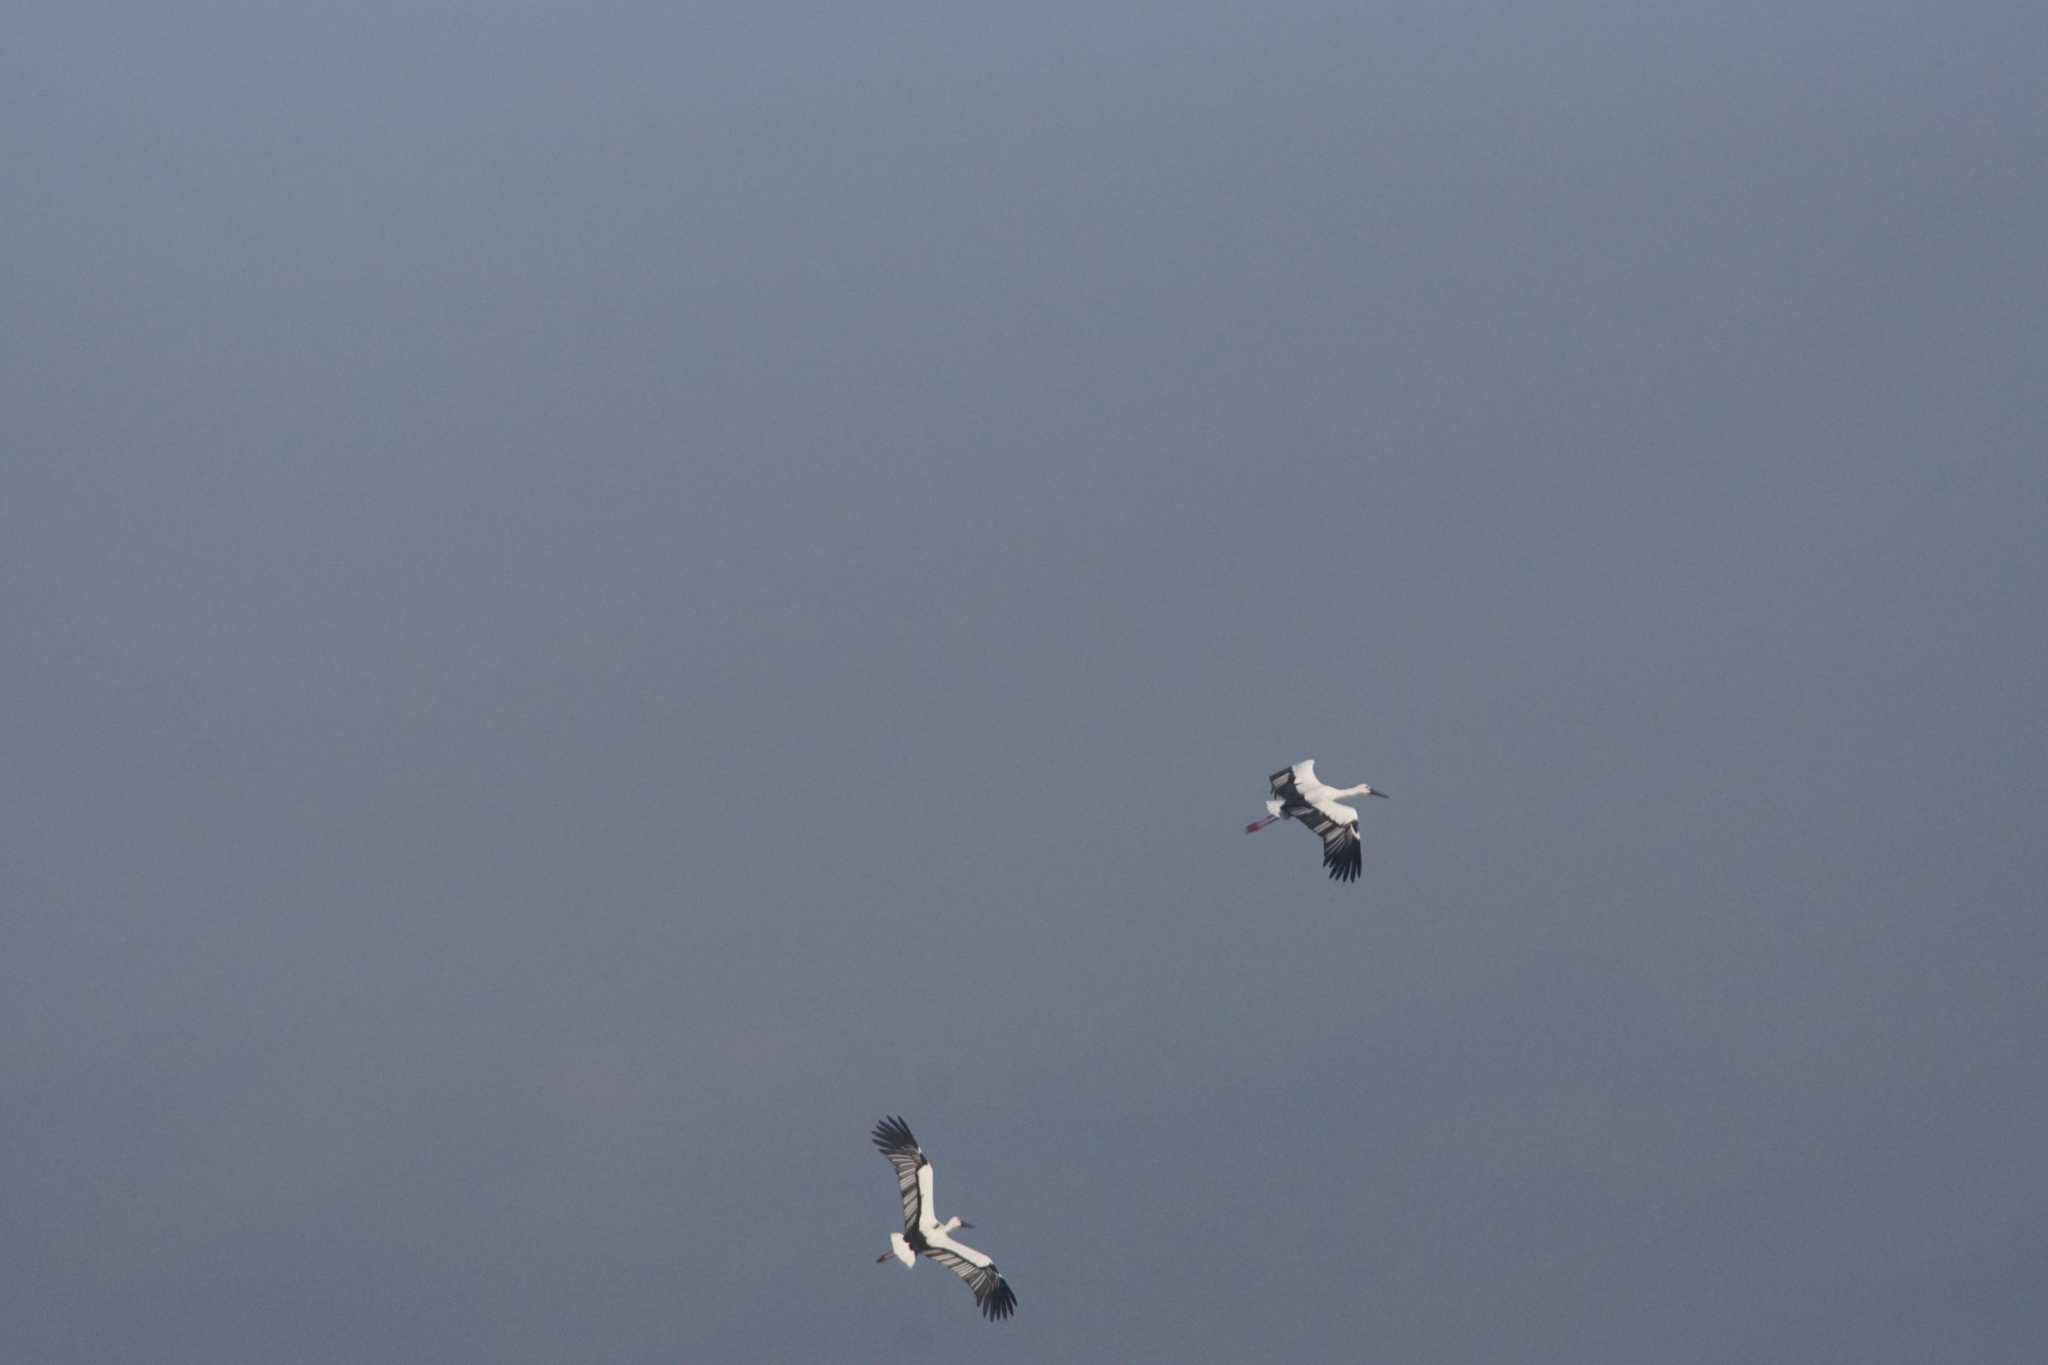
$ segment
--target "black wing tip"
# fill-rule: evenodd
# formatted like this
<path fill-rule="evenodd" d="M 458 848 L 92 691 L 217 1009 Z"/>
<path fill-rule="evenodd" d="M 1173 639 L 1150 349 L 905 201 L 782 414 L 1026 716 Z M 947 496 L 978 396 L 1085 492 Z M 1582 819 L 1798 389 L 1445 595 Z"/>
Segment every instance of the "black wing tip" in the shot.
<path fill-rule="evenodd" d="M 993 1289 L 980 1302 L 981 1311 L 989 1321 L 1006 1320 L 1015 1311 L 1017 1300 L 1014 1293 L 1003 1279 L 998 1275 Z"/>
<path fill-rule="evenodd" d="M 1324 861 L 1330 879 L 1346 883 L 1358 880 L 1362 872 L 1362 844 L 1355 833 L 1326 850 Z"/>
<path fill-rule="evenodd" d="M 918 1145 L 907 1124 L 901 1117 L 887 1116 L 876 1124 L 873 1134 L 873 1141 L 880 1150 L 887 1152 L 894 1150 L 918 1150 Z"/>

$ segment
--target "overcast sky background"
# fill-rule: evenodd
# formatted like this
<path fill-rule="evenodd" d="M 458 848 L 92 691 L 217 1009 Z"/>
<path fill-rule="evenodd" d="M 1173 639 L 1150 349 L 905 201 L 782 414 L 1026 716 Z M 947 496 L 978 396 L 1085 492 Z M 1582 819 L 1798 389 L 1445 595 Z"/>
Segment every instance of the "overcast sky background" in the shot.
<path fill-rule="evenodd" d="M 15 5 L 0 65 L 5 760 L 0 977 L 0 1357 L 10 1362 L 1445 1361 L 2033 1361 L 2045 1333 L 2048 694 L 2046 18 L 2037 3 L 1287 5 L 139 3 Z M 897 1203 L 867 1129 L 900 1111 L 1021 1299 L 997 1326 L 941 1268 L 876 1267 Z M 1270 770 L 1309 755 L 1334 783 L 1374 782 L 1361 882 L 1331 885 L 1298 827 L 1244 837 Z"/>

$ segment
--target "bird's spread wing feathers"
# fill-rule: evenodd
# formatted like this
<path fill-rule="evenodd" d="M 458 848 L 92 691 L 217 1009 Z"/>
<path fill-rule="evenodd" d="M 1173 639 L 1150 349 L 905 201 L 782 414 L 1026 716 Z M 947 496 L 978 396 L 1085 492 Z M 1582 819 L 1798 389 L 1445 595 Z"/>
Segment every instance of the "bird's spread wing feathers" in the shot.
<path fill-rule="evenodd" d="M 1331 880 L 1350 882 L 1358 879 L 1362 871 L 1362 846 L 1355 821 L 1350 824 L 1340 824 L 1322 834 L 1324 848 L 1323 863 Z"/>
<path fill-rule="evenodd" d="M 929 1238 L 925 1255 L 949 1269 L 970 1287 L 983 1314 L 990 1320 L 1001 1320 L 1011 1315 L 1016 1305 L 1016 1297 L 991 1259 L 983 1253 L 942 1233 Z"/>
<path fill-rule="evenodd" d="M 930 1164 L 904 1121 L 898 1117 L 889 1117 L 877 1123 L 873 1136 L 874 1143 L 895 1169 L 898 1181 L 906 1232 L 933 1224 Z"/>
<path fill-rule="evenodd" d="M 1269 784 L 1274 795 L 1288 805 L 1305 804 L 1304 792 L 1321 786 L 1312 759 L 1299 762 L 1269 776 Z"/>
<path fill-rule="evenodd" d="M 1320 837 L 1323 844 L 1323 862 L 1331 879 L 1349 882 L 1357 879 L 1362 869 L 1362 851 L 1358 831 L 1358 813 L 1353 809 L 1333 800 L 1323 798 L 1289 812 Z"/>
<path fill-rule="evenodd" d="M 889 1116 L 877 1124 L 872 1139 L 897 1173 L 907 1234 L 916 1230 L 923 1254 L 951 1270 L 970 1287 L 983 1314 L 992 1321 L 1008 1318 L 1015 1309 L 1016 1298 L 989 1256 L 940 1232 L 933 1210 L 932 1167 L 903 1119 Z"/>
<path fill-rule="evenodd" d="M 1355 881 L 1362 873 L 1362 850 L 1357 831 L 1358 812 L 1325 794 L 1330 790 L 1315 775 L 1313 760 L 1304 760 L 1269 776 L 1269 783 L 1275 799 L 1267 804 L 1272 813 L 1297 819 L 1323 840 L 1324 864 L 1332 880 Z"/>

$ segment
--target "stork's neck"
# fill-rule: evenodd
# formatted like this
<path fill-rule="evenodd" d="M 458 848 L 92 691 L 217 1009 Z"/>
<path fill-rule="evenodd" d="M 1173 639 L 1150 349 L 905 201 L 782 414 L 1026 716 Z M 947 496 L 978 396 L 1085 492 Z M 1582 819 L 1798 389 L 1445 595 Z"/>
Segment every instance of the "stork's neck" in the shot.
<path fill-rule="evenodd" d="M 1368 795 L 1372 790 L 1369 784 L 1360 784 L 1355 786 L 1338 790 L 1334 794 L 1341 797 L 1351 797 Z"/>

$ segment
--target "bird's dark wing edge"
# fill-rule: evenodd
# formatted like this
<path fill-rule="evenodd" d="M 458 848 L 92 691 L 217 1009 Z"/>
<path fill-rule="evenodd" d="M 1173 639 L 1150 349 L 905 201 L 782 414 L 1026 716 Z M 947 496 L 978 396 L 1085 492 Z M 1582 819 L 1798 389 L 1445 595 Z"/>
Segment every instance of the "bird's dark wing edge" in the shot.
<path fill-rule="evenodd" d="M 1324 834 L 1324 864 L 1331 879 L 1343 882 L 1357 881 L 1362 871 L 1362 845 L 1355 825 L 1335 826 Z"/>
<path fill-rule="evenodd" d="M 908 1153 L 921 1158 L 921 1149 L 904 1119 L 894 1116 L 888 1116 L 876 1124 L 873 1134 L 873 1142 L 887 1156 L 893 1156 L 898 1153 Z"/>
<path fill-rule="evenodd" d="M 899 1117 L 890 1116 L 877 1123 L 873 1135 L 873 1142 L 896 1170 L 906 1232 L 918 1228 L 921 1200 L 918 1172 L 928 1161 L 904 1120 Z"/>
<path fill-rule="evenodd" d="M 943 1248 L 933 1247 L 924 1252 L 928 1257 L 950 1269 L 970 1287 L 984 1316 L 992 1321 L 1007 1319 L 1015 1310 L 1017 1298 L 994 1264 L 978 1266 Z"/>

